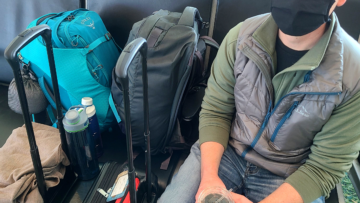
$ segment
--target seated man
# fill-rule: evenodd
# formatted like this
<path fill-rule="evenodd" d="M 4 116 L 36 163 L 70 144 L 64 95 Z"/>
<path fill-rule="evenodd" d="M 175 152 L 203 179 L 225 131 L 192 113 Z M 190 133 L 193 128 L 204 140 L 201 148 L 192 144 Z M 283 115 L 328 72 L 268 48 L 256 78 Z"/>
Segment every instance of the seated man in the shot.
<path fill-rule="evenodd" d="M 239 24 L 228 33 L 223 42 L 213 65 L 200 116 L 200 141 L 193 145 L 189 156 L 160 199 L 160 203 L 186 203 L 195 202 L 200 193 L 206 188 L 216 186 L 232 189 L 232 195 L 236 202 L 286 203 L 323 202 L 330 192 L 352 166 L 352 161 L 358 157 L 360 146 L 360 63 L 360 46 L 342 29 L 334 12 L 335 6 L 342 6 L 347 0 L 272 0 L 271 13 L 253 17 Z"/>

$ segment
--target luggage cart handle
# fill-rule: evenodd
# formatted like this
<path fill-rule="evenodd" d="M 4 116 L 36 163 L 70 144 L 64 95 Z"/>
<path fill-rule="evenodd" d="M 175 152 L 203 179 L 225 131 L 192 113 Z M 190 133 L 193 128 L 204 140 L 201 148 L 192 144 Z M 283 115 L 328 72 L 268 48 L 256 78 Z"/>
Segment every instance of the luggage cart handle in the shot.
<path fill-rule="evenodd" d="M 49 198 L 47 194 L 44 176 L 41 161 L 39 154 L 38 148 L 36 144 L 35 137 L 31 120 L 29 113 L 28 105 L 20 68 L 19 63 L 17 56 L 18 52 L 27 45 L 41 35 L 45 41 L 49 63 L 51 75 L 54 91 L 57 109 L 57 115 L 59 126 L 60 136 L 62 144 L 62 148 L 68 157 L 68 152 L 66 144 L 64 129 L 61 122 L 62 118 L 60 98 L 56 74 L 54 58 L 52 45 L 51 40 L 51 28 L 47 25 L 39 25 L 34 27 L 27 29 L 20 33 L 8 46 L 5 50 L 4 56 L 10 65 L 12 67 L 17 88 L 23 115 L 24 122 L 25 124 L 30 146 L 30 151 L 39 190 L 44 202 L 48 202 Z"/>
<path fill-rule="evenodd" d="M 116 79 L 116 83 L 120 83 L 122 88 L 124 100 L 125 116 L 126 136 L 128 155 L 129 180 L 130 202 L 135 203 L 137 202 L 135 183 L 135 171 L 133 163 L 132 137 L 131 132 L 131 119 L 130 112 L 129 89 L 129 85 L 128 70 L 132 61 L 136 56 L 139 51 L 142 57 L 142 69 L 144 109 L 144 131 L 145 141 L 147 146 L 146 155 L 146 180 L 148 187 L 147 199 L 149 203 L 151 196 L 151 166 L 150 143 L 149 118 L 148 97 L 147 64 L 147 41 L 143 38 L 137 38 L 130 43 L 125 47 L 118 60 L 115 69 Z"/>
<path fill-rule="evenodd" d="M 17 53 L 28 44 L 39 36 L 41 35 L 44 39 L 47 45 L 48 44 L 47 42 L 51 41 L 51 30 L 49 26 L 47 25 L 40 25 L 25 30 L 18 35 L 9 45 L 6 49 L 4 53 L 4 56 L 6 59 L 10 64 L 14 71 L 17 71 L 21 68 L 18 66 Z"/>
<path fill-rule="evenodd" d="M 144 131 L 145 135 L 149 135 L 150 131 L 149 130 L 149 115 L 148 108 L 149 110 L 148 103 L 148 90 L 147 67 L 147 41 L 141 37 L 134 40 L 125 47 L 117 62 L 115 70 L 116 78 L 116 82 L 121 84 L 122 90 L 123 92 L 128 91 L 129 87 L 128 76 L 128 70 L 130 65 L 132 61 L 135 57 L 138 52 L 140 52 L 142 59 L 142 73 L 143 83 L 144 105 Z"/>

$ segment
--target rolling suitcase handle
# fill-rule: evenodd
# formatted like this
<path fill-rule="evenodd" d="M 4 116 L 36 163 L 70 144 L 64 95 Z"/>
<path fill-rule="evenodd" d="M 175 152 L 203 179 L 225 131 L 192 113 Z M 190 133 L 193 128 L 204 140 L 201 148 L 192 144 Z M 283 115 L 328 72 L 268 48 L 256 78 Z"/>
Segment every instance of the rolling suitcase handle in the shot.
<path fill-rule="evenodd" d="M 4 55 L 6 59 L 10 65 L 12 67 L 20 101 L 23 114 L 23 117 L 29 141 L 30 146 L 30 150 L 31 156 L 33 163 L 38 185 L 39 191 L 44 201 L 44 202 L 48 202 L 48 198 L 46 194 L 46 187 L 40 158 L 38 149 L 36 143 L 32 124 L 31 119 L 29 114 L 28 105 L 26 97 L 18 59 L 17 56 L 18 52 L 28 44 L 39 36 L 41 35 L 45 41 L 49 63 L 57 110 L 57 117 L 63 151 L 68 157 L 68 150 L 66 142 L 65 133 L 62 122 L 63 115 L 61 109 L 60 97 L 57 78 L 56 72 L 53 52 L 51 38 L 51 28 L 47 25 L 40 25 L 35 27 L 27 29 L 18 35 L 8 46 L 5 51 Z"/>
<path fill-rule="evenodd" d="M 130 65 L 132 61 L 135 57 L 138 52 L 140 52 L 142 59 L 142 77 L 143 81 L 144 111 L 144 132 L 145 140 L 147 148 L 146 153 L 146 180 L 148 188 L 147 197 L 147 202 L 151 202 L 152 197 L 151 188 L 151 164 L 150 143 L 149 118 L 148 95 L 147 66 L 147 41 L 143 38 L 138 38 L 133 41 L 126 46 L 120 56 L 117 62 L 115 70 L 116 78 L 116 82 L 121 84 L 122 89 L 124 97 L 125 117 L 126 135 L 128 155 L 129 173 L 129 179 L 130 203 L 136 203 L 135 172 L 133 161 L 132 139 L 131 130 L 130 104 L 129 97 L 129 85 L 128 70 Z"/>

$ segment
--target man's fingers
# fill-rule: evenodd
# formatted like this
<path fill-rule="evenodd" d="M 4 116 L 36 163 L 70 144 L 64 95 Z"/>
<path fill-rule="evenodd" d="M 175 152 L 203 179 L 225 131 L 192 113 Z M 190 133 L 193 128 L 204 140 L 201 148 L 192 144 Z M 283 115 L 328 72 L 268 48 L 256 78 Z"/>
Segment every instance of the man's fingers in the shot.
<path fill-rule="evenodd" d="M 231 192 L 231 194 L 235 203 L 252 203 L 250 200 L 245 197 L 246 196 L 241 195 Z"/>

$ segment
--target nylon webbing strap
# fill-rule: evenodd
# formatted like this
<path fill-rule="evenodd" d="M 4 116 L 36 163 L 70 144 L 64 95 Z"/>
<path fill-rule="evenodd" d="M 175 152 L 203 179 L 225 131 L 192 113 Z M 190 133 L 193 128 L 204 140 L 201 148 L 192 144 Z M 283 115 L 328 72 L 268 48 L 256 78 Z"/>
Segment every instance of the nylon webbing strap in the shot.
<path fill-rule="evenodd" d="M 111 35 L 107 35 L 110 33 L 107 33 L 107 34 L 97 39 L 85 48 L 83 49 L 81 53 L 84 55 L 88 55 L 86 54 L 90 53 L 96 48 L 103 43 L 111 39 L 112 38 Z"/>
<path fill-rule="evenodd" d="M 163 30 L 157 27 L 154 27 L 154 28 L 151 32 L 147 40 L 148 48 L 150 48 L 154 47 L 158 39 L 163 31 Z"/>
<path fill-rule="evenodd" d="M 113 100 L 112 95 L 110 92 L 109 100 L 109 104 L 118 123 L 122 122 L 121 121 L 121 119 L 118 113 Z"/>
<path fill-rule="evenodd" d="M 217 49 L 219 49 L 220 45 L 213 39 L 207 36 L 201 36 L 200 39 L 203 39 L 205 42 L 207 46 L 211 46 Z"/>
<path fill-rule="evenodd" d="M 161 10 L 157 12 L 156 12 L 152 15 L 147 18 L 143 24 L 143 25 L 138 32 L 137 37 L 142 37 L 146 39 L 147 39 L 150 33 L 153 29 L 160 18 L 164 16 L 169 15 L 169 12 L 166 12 L 162 10 Z"/>
<path fill-rule="evenodd" d="M 171 150 L 168 158 L 161 163 L 160 169 L 163 170 L 167 170 L 172 156 L 173 155 L 173 151 Z"/>

